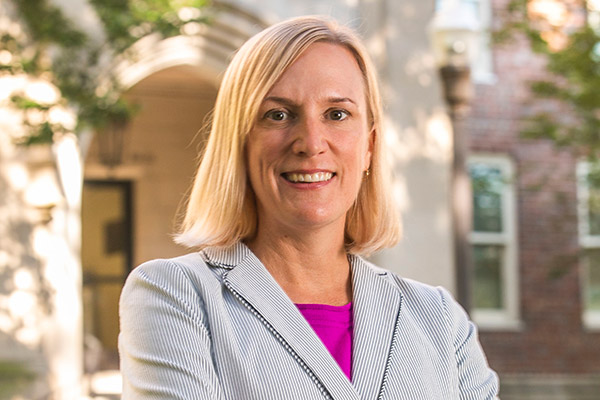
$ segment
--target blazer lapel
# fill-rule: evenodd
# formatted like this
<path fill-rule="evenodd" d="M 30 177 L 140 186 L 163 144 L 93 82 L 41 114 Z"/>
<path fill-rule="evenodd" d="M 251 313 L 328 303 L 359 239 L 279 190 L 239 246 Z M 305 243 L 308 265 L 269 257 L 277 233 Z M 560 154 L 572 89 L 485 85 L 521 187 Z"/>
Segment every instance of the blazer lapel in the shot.
<path fill-rule="evenodd" d="M 394 336 L 397 332 L 402 296 L 398 288 L 389 282 L 386 271 L 371 267 L 359 257 L 352 256 L 351 259 L 353 272 L 354 324 L 353 375 L 353 384 L 363 399 L 376 399 L 384 381 L 384 377 L 389 360 L 391 347 Z"/>
<path fill-rule="evenodd" d="M 323 344 L 296 307 L 259 260 L 246 246 L 240 243 L 228 252 L 217 255 L 205 250 L 209 262 L 213 262 L 216 255 L 219 259 L 216 263 L 231 269 L 224 275 L 224 283 L 246 306 L 257 312 L 259 317 L 282 343 L 289 346 L 289 350 L 299 357 L 299 362 L 309 369 L 331 395 L 334 399 L 359 399 L 358 395 L 353 386 L 348 380 Z"/>

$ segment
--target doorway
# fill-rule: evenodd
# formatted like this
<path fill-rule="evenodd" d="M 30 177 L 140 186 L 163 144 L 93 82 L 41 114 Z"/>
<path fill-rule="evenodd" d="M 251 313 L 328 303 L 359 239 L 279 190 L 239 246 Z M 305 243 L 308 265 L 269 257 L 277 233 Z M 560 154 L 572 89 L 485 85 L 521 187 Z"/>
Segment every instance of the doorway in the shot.
<path fill-rule="evenodd" d="M 118 360 L 117 346 L 119 329 L 118 306 L 119 296 L 125 280 L 132 268 L 133 258 L 132 242 L 133 232 L 132 201 L 132 181 L 107 181 L 85 180 L 82 197 L 82 257 L 83 279 L 84 331 L 86 337 L 86 347 L 92 348 L 91 357 L 86 359 L 87 368 L 92 369 L 114 367 Z"/>

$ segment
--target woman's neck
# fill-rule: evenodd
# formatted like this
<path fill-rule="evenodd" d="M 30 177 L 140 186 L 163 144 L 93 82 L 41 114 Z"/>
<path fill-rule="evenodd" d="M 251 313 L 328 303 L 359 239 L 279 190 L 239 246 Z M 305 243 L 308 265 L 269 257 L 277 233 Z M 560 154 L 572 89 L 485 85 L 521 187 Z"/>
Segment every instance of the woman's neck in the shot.
<path fill-rule="evenodd" d="M 298 232 L 291 234 L 287 232 L 279 232 L 271 229 L 265 232 L 259 229 L 258 236 L 247 242 L 248 246 L 261 261 L 274 278 L 294 303 L 312 303 L 336 305 L 344 305 L 351 301 L 352 297 L 351 272 L 343 241 L 343 234 L 335 233 L 324 230 L 302 234 Z M 336 241 L 333 237 L 341 237 L 342 240 Z"/>

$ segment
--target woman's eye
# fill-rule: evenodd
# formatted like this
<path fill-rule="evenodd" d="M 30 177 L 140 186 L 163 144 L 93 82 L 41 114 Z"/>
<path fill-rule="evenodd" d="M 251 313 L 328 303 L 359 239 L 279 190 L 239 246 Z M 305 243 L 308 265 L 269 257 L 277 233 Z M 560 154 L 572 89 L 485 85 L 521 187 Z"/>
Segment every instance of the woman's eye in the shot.
<path fill-rule="evenodd" d="M 265 114 L 265 118 L 275 121 L 282 121 L 286 120 L 290 117 L 288 113 L 286 111 L 280 110 L 271 110 Z"/>
<path fill-rule="evenodd" d="M 333 110 L 329 112 L 329 118 L 332 120 L 337 121 L 341 121 L 347 118 L 349 114 L 346 111 L 342 110 Z"/>

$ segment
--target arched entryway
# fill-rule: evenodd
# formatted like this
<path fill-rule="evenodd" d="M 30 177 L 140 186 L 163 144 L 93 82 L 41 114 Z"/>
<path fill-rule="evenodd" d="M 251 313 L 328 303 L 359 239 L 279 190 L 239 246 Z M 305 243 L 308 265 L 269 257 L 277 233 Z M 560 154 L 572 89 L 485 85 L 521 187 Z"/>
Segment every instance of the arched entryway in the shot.
<path fill-rule="evenodd" d="M 171 238 L 175 228 L 177 210 L 193 176 L 202 136 L 198 132 L 214 103 L 217 88 L 198 74 L 192 66 L 178 66 L 159 71 L 140 81 L 126 93 L 126 97 L 141 108 L 124 131 L 123 159 L 121 164 L 111 169 L 101 164 L 97 140 L 92 144 L 86 163 L 82 205 L 82 261 L 84 284 L 83 296 L 85 328 L 89 343 L 92 334 L 107 352 L 102 357 L 100 368 L 115 367 L 114 358 L 117 348 L 118 322 L 118 298 L 123 282 L 130 269 L 149 259 L 183 254 L 186 250 L 174 244 Z M 88 368 L 94 369 L 92 359 Z"/>
<path fill-rule="evenodd" d="M 88 351 L 88 370 L 117 369 L 118 300 L 124 279 L 131 269 L 149 259 L 171 257 L 186 253 L 186 249 L 175 244 L 172 239 L 177 223 L 177 211 L 182 205 L 196 168 L 199 151 L 205 138 L 201 130 L 214 104 L 220 77 L 235 49 L 253 34 L 266 25 L 249 14 L 229 6 L 218 14 L 213 23 L 196 37 L 177 37 L 157 42 L 150 38 L 143 39 L 135 46 L 144 50 L 135 63 L 124 61 L 116 67 L 125 85 L 129 88 L 124 97 L 140 106 L 140 110 L 123 132 L 123 152 L 121 164 L 111 168 L 101 162 L 98 134 L 93 140 L 86 155 L 82 209 L 82 261 L 84 277 L 84 319 L 89 348 L 103 348 L 102 352 Z"/>

